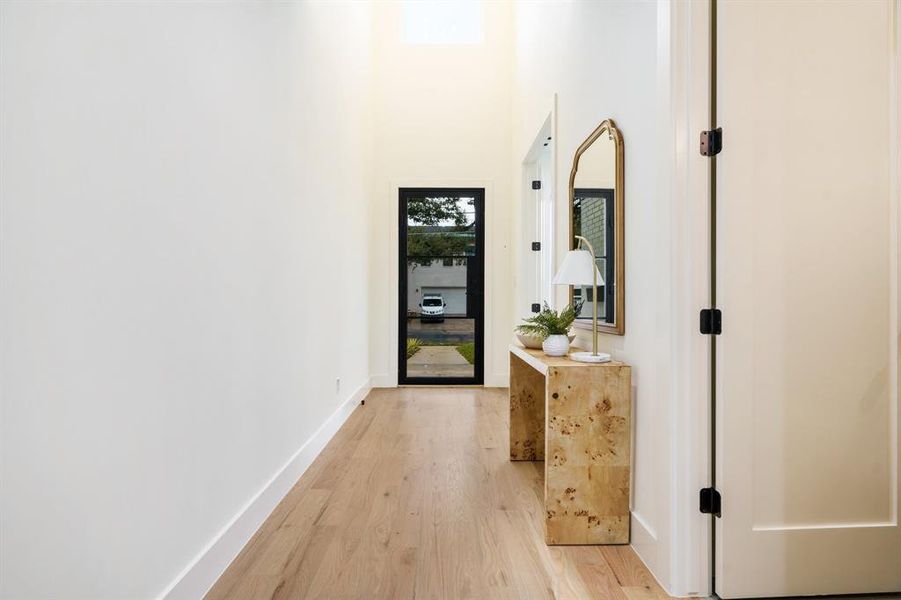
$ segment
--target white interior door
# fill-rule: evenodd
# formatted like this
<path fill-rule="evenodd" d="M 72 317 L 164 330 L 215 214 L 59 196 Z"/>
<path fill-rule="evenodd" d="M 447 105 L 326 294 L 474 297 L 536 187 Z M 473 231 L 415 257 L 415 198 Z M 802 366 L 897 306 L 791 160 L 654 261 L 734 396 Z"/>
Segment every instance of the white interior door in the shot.
<path fill-rule="evenodd" d="M 553 258 L 554 248 L 553 230 L 554 226 L 554 210 L 555 206 L 554 197 L 555 184 L 552 157 L 552 142 L 548 135 L 547 145 L 543 146 L 538 158 L 537 163 L 541 185 L 538 198 L 537 236 L 540 241 L 542 250 L 538 259 L 538 290 L 542 303 L 546 301 L 551 305 L 555 305 L 552 281 L 553 275 L 552 271 L 554 264 Z"/>
<path fill-rule="evenodd" d="M 523 164 L 523 199 L 521 205 L 522 247 L 523 251 L 521 263 L 519 290 L 521 317 L 531 317 L 533 305 L 547 302 L 553 307 L 555 303 L 552 283 L 554 260 L 554 242 L 555 177 L 551 118 L 550 114 L 535 139 Z M 539 242 L 540 250 L 531 250 L 533 242 Z M 538 183 L 538 189 L 533 187 L 534 182 Z"/>
<path fill-rule="evenodd" d="M 717 340 L 717 486 L 723 497 L 723 517 L 716 520 L 716 591 L 724 598 L 901 591 L 901 529 L 899 525 L 899 295 L 898 96 L 892 73 L 898 71 L 898 1 L 721 0 L 718 4 L 718 123 L 724 129 L 724 149 L 717 158 L 718 304 L 723 311 L 723 333 Z"/>
<path fill-rule="evenodd" d="M 539 240 L 538 233 L 539 229 L 540 207 L 537 198 L 541 191 L 532 190 L 532 181 L 540 180 L 540 173 L 537 160 L 523 162 L 523 198 L 521 204 L 521 251 L 519 293 L 519 316 L 523 318 L 530 316 L 532 312 L 531 308 L 533 304 L 540 301 L 540 254 L 531 250 L 531 242 Z"/>

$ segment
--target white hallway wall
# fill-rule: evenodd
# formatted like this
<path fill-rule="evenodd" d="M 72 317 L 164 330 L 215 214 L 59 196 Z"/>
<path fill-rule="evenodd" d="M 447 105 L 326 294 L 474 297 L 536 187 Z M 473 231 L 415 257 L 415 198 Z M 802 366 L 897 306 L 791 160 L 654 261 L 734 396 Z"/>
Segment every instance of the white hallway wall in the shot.
<path fill-rule="evenodd" d="M 688 594 L 704 592 L 705 578 L 682 563 L 687 536 L 677 531 L 680 506 L 675 504 L 672 450 L 676 445 L 673 415 L 673 344 L 689 333 L 674 329 L 673 223 L 668 166 L 673 160 L 668 80 L 660 75 L 668 69 L 669 14 L 665 1 L 609 1 L 564 3 L 520 1 L 516 3 L 512 176 L 514 198 L 522 198 L 521 162 L 556 98 L 556 257 L 558 264 L 569 245 L 568 178 L 575 149 L 604 118 L 614 118 L 623 134 L 625 143 L 626 336 L 600 335 L 600 349 L 633 366 L 634 442 L 632 544 L 662 584 L 673 593 Z M 566 288 L 557 288 L 558 307 L 567 302 Z M 577 338 L 583 347 L 590 347 L 590 336 L 581 330 Z M 697 313 L 687 312 L 681 318 L 692 323 Z M 692 549 L 689 563 L 702 555 Z"/>
<path fill-rule="evenodd" d="M 486 383 L 504 385 L 513 311 L 510 233 L 520 181 L 519 162 L 558 92 L 558 198 L 563 200 L 572 150 L 602 117 L 616 117 L 627 139 L 627 337 L 603 339 L 602 345 L 635 366 L 636 400 L 635 546 L 666 586 L 675 581 L 669 457 L 669 285 L 665 264 L 668 215 L 656 141 L 665 122 L 657 121 L 655 4 L 651 3 L 485 3 L 483 45 L 408 47 L 400 41 L 400 3 L 377 3 L 373 41 L 366 3 L 289 4 L 38 4 L 2 3 L 0 78 L 2 93 L 0 276 L 2 311 L 2 596 L 36 594 L 90 597 L 143 597 L 162 591 L 369 376 L 386 386 L 396 379 L 396 277 L 397 220 L 397 185 L 483 185 L 487 187 Z M 558 202 L 558 257 L 566 247 L 565 200 Z M 329 235 L 322 222 L 340 223 L 341 239 Z M 369 316 L 357 310 L 368 281 Z M 370 48 L 377 80 L 370 80 Z"/>
<path fill-rule="evenodd" d="M 512 283 L 510 247 L 511 185 L 509 173 L 511 130 L 512 3 L 506 2 L 484 2 L 481 6 L 484 37 L 482 43 L 459 45 L 403 43 L 403 2 L 378 2 L 375 9 L 374 204 L 372 224 L 370 317 L 371 321 L 371 367 L 374 385 L 392 386 L 397 382 L 397 320 L 398 186 L 431 186 L 486 187 L 485 226 L 486 235 L 485 312 L 485 384 L 504 387 L 508 379 L 507 347 L 512 337 Z"/>
<path fill-rule="evenodd" d="M 160 594 L 340 406 L 368 381 L 368 314 L 358 309 L 368 283 L 369 105 L 369 10 L 361 4 L 94 2 L 47 3 L 4 1 L 0 6 L 0 169 L 0 295 L 2 299 L 2 369 L 0 595 L 5 598 L 147 598 Z"/>

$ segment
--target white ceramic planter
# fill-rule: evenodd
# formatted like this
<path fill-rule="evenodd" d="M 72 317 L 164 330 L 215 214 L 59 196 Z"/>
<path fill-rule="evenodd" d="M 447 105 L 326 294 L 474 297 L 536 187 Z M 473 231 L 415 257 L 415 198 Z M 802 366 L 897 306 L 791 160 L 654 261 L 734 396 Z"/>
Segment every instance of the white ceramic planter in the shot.
<path fill-rule="evenodd" d="M 542 346 L 544 353 L 549 356 L 565 356 L 568 352 L 570 344 L 570 341 L 567 335 L 550 335 L 543 341 Z"/>

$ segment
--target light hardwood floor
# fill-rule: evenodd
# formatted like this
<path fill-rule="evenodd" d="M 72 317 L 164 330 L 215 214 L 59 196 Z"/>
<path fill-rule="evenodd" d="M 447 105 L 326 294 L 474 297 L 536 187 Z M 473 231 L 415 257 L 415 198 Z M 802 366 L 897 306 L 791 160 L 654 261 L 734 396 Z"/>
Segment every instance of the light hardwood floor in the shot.
<path fill-rule="evenodd" d="M 598 599 L 657 600 L 668 597 L 628 546 L 585 546 L 547 547 L 543 541 L 542 463 L 508 461 L 508 402 L 506 390 L 470 388 L 402 388 L 374 391 L 353 414 L 207 595 L 208 599 L 282 598 L 373 599 Z"/>

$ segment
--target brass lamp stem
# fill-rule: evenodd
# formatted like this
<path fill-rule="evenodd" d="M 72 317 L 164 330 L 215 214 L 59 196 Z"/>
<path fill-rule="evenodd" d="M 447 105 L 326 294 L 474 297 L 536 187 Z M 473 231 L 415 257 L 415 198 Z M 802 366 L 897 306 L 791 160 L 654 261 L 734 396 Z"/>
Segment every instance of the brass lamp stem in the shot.
<path fill-rule="evenodd" d="M 593 308 L 592 325 L 592 355 L 597 357 L 598 333 L 598 300 L 597 271 L 595 264 L 596 257 L 593 247 L 588 240 L 584 237 L 576 235 L 575 237 L 579 242 L 577 249 L 584 243 L 587 247 L 592 259 L 593 292 L 592 303 Z"/>

